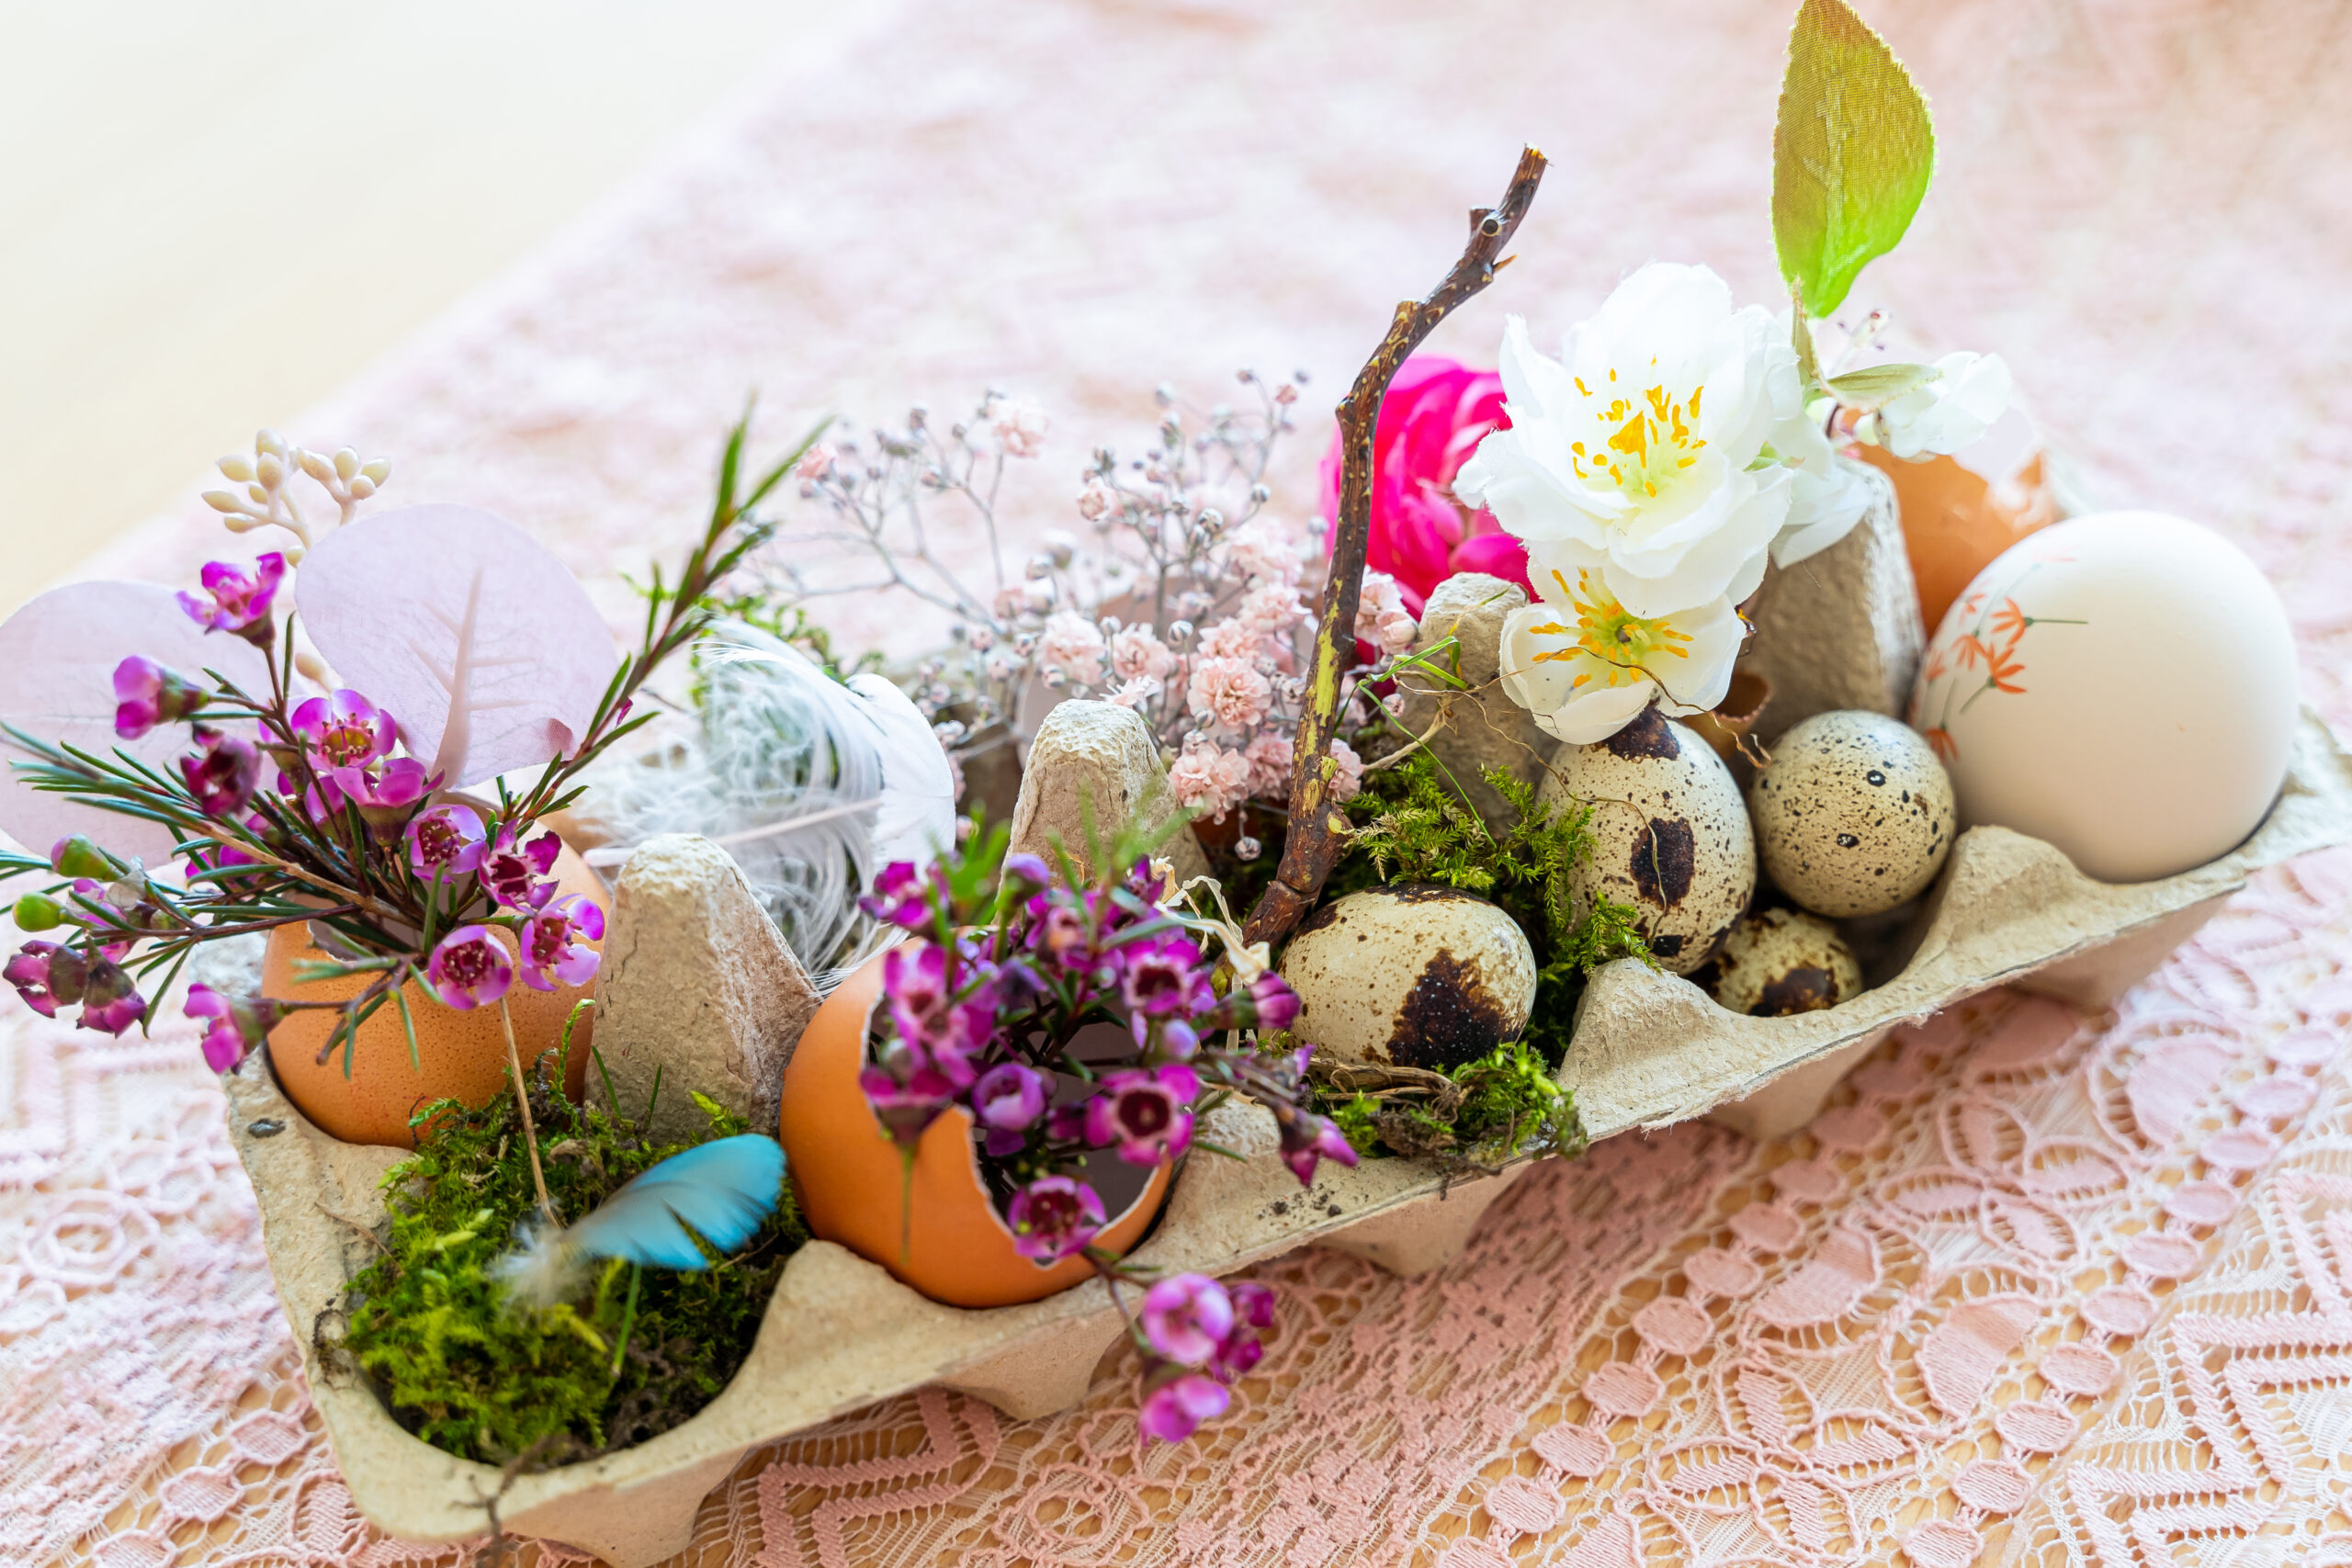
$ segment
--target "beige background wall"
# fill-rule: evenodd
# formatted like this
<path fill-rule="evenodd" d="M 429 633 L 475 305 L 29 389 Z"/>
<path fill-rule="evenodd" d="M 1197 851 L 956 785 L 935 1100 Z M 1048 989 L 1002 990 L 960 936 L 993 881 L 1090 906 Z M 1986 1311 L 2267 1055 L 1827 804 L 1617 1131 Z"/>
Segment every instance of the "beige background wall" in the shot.
<path fill-rule="evenodd" d="M 210 457 L 249 443 L 257 426 L 286 423 L 651 161 L 678 132 L 796 50 L 829 48 L 882 7 L 813 0 L 411 0 L 357 5 L 315 0 L 14 0 L 0 7 L 0 59 L 8 62 L 9 91 L 0 95 L 0 615 L 45 586 L 93 548 L 192 488 Z"/>

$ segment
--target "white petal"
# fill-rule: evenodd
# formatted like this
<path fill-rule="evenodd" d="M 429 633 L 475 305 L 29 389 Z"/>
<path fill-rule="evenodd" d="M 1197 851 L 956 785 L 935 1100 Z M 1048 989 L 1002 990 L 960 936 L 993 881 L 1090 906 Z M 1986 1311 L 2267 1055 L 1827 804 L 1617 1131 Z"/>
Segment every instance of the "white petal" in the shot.
<path fill-rule="evenodd" d="M 1666 689 L 1669 711 L 1683 714 L 1708 711 L 1723 701 L 1745 634 L 1732 600 L 1728 596 L 1694 610 L 1666 617 L 1670 627 L 1691 639 L 1682 646 L 1682 657 L 1655 653 L 1643 667 Z"/>
<path fill-rule="evenodd" d="M 1788 517 L 1770 547 L 1773 563 L 1785 568 L 1810 558 L 1841 540 L 1867 512 L 1872 496 L 1872 487 L 1863 474 L 1841 466 L 1832 466 L 1825 475 L 1804 469 L 1793 470 L 1792 504 Z"/>
<path fill-rule="evenodd" d="M 1593 744 L 1609 738 L 1638 716 L 1658 692 L 1652 682 L 1641 682 L 1617 687 L 1591 686 L 1549 715 L 1536 715 L 1538 726 L 1561 740 L 1577 744 Z"/>
<path fill-rule="evenodd" d="M 1792 491 L 1790 471 L 1775 468 L 1735 476 L 1724 489 L 1722 519 L 1704 537 L 1670 557 L 1612 547 L 1605 577 L 1607 589 L 1632 613 L 1647 617 L 1664 616 L 1724 594 L 1769 547 L 1788 515 Z"/>

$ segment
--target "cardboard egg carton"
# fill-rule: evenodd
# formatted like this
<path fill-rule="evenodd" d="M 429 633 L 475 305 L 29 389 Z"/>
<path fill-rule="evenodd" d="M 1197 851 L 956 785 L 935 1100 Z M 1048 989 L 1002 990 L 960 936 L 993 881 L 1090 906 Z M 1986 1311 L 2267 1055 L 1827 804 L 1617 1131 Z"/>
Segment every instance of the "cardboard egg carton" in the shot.
<path fill-rule="evenodd" d="M 271 1266 L 354 1502 L 379 1528 L 413 1541 L 456 1541 L 483 1533 L 493 1497 L 506 1529 L 591 1551 L 619 1568 L 640 1568 L 685 1548 L 700 1502 L 752 1450 L 922 1384 L 945 1384 L 1025 1419 L 1075 1404 L 1122 1329 L 1095 1282 L 1028 1305 L 970 1311 L 933 1303 L 840 1246 L 813 1241 L 789 1259 L 749 1359 L 719 1398 L 683 1427 L 611 1456 L 513 1478 L 429 1447 L 399 1427 L 369 1384 L 322 1355 L 318 1336 L 385 1216 L 378 1182 L 404 1151 L 341 1144 L 316 1129 L 284 1098 L 260 1054 L 228 1079 L 230 1134 L 257 1191 Z M 1707 1115 L 1761 1138 L 1805 1125 L 1846 1071 L 1896 1027 L 2005 983 L 2098 1007 L 2154 968 L 2257 869 L 2352 839 L 2352 761 L 2317 716 L 2304 716 L 2283 792 L 2257 829 L 2233 852 L 2177 876 L 2123 887 L 2091 882 L 2052 846 L 1996 827 L 1967 830 L 1908 927 L 1874 956 L 1872 989 L 1833 1010 L 1771 1020 L 1730 1014 L 1689 981 L 1622 960 L 1590 977 L 1562 1074 L 1592 1139 Z M 773 1089 L 815 998 L 724 852 L 699 840 L 668 839 L 642 848 L 624 872 L 613 911 L 596 1044 L 628 1084 L 663 1064 L 681 1080 L 773 1117 Z M 1280 1159 L 1271 1114 L 1238 1101 L 1209 1114 L 1202 1136 L 1246 1157 L 1192 1157 L 1136 1261 L 1163 1269 L 1223 1275 L 1308 1244 L 1334 1246 L 1402 1274 L 1435 1269 L 1457 1256 L 1481 1215 L 1528 1167 L 1450 1186 L 1424 1163 L 1390 1158 L 1324 1168 L 1304 1190 Z M 1850 538 L 1767 589 L 1767 619 L 1804 628 L 1807 661 L 1849 670 L 1851 681 L 1782 691 L 1776 730 L 1824 705 L 1896 710 L 1917 659 L 1918 618 L 1889 491 Z M 1165 781 L 1141 720 L 1106 704 L 1065 703 L 1039 730 L 1014 822 L 1018 848 L 1035 848 L 1098 807 L 1151 819 L 1168 810 Z"/>
<path fill-rule="evenodd" d="M 1729 1015 L 1690 983 L 1626 960 L 1597 971 L 1581 1005 L 1575 1043 L 1562 1074 L 1594 1139 L 1708 1114 L 1762 1137 L 1807 1122 L 1844 1072 L 1895 1027 L 1994 985 L 2011 985 L 2098 1007 L 2154 968 L 2256 870 L 2352 838 L 2352 761 L 2316 716 L 2306 716 L 2284 792 L 2255 835 L 2226 857 L 2172 878 L 2124 887 L 2092 883 L 2048 844 L 1993 827 L 1963 833 L 1893 976 L 1841 1008 L 1775 1020 Z M 813 1241 L 789 1260 L 750 1359 L 718 1399 L 685 1425 L 630 1450 L 510 1482 L 498 1506 L 507 1529 L 593 1551 L 620 1568 L 639 1568 L 684 1549 L 701 1500 L 752 1449 L 928 1382 L 959 1389 L 1022 1419 L 1077 1403 L 1121 1326 L 1096 1284 L 1025 1305 L 973 1312 L 936 1304 L 839 1246 Z M 301 1118 L 257 1055 L 229 1079 L 231 1134 L 258 1195 L 270 1261 L 320 1409 L 357 1507 L 382 1529 L 411 1540 L 457 1540 L 482 1533 L 500 1472 L 432 1449 L 399 1427 L 368 1383 L 322 1359 L 314 1331 L 373 1248 L 357 1232 L 384 1219 L 378 1181 L 403 1151 L 337 1143 Z M 1247 1158 L 1193 1157 L 1136 1260 L 1167 1269 L 1224 1274 L 1308 1244 L 1331 1245 L 1404 1274 L 1441 1266 L 1458 1253 L 1479 1218 L 1525 1168 L 1451 1187 L 1419 1162 L 1370 1159 L 1353 1170 L 1329 1166 L 1303 1190 L 1279 1159 L 1271 1115 L 1242 1102 L 1212 1112 L 1203 1134 Z M 630 941 L 624 908 L 614 924 L 616 952 Z"/>

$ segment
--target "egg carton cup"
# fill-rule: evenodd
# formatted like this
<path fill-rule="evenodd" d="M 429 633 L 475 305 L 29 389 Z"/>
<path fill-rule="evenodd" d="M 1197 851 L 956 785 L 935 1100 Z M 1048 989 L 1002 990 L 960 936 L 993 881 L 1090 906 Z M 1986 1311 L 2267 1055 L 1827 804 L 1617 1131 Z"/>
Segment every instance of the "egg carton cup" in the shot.
<path fill-rule="evenodd" d="M 912 1388 L 941 1383 L 1026 1419 L 1077 1404 L 1122 1325 L 1095 1282 L 1026 1305 L 972 1311 L 934 1303 L 843 1247 L 815 1240 L 789 1259 L 748 1359 L 720 1396 L 689 1422 L 646 1443 L 594 1460 L 514 1478 L 435 1450 L 400 1427 L 368 1382 L 322 1353 L 320 1336 L 385 1216 L 379 1180 L 405 1151 L 339 1143 L 309 1123 L 281 1092 L 262 1054 L 228 1078 L 230 1131 L 259 1199 L 266 1249 L 323 1421 L 357 1507 L 382 1529 L 413 1541 L 454 1541 L 481 1535 L 492 1498 L 507 1530 L 592 1551 L 619 1568 L 654 1563 L 687 1547 L 700 1502 L 755 1449 Z M 1985 988 L 2008 983 L 2086 1007 L 2102 1006 L 2160 963 L 2257 869 L 2352 839 L 2352 761 L 2316 716 L 2305 716 L 2283 793 L 2256 831 L 2232 853 L 2178 876 L 2124 887 L 2091 882 L 2049 844 L 1994 827 L 1968 830 L 1902 945 L 1909 951 L 1892 978 L 1838 1009 L 1775 1020 L 1730 1015 L 1689 982 L 1624 960 L 1597 971 L 1580 1006 L 1575 1043 L 1561 1072 L 1594 1139 L 1706 1115 L 1763 1138 L 1808 1122 L 1843 1074 L 1893 1029 Z M 1136 1262 L 1220 1276 L 1309 1244 L 1329 1245 L 1405 1275 L 1441 1267 L 1458 1254 L 1482 1214 L 1528 1167 L 1450 1185 L 1426 1163 L 1391 1158 L 1323 1168 L 1305 1190 L 1281 1162 L 1271 1115 L 1246 1101 L 1210 1113 L 1203 1135 L 1245 1157 L 1193 1156 Z M 627 898 L 615 916 L 615 951 L 632 940 Z M 626 1033 L 628 1020 L 614 1012 L 599 1026 Z"/>

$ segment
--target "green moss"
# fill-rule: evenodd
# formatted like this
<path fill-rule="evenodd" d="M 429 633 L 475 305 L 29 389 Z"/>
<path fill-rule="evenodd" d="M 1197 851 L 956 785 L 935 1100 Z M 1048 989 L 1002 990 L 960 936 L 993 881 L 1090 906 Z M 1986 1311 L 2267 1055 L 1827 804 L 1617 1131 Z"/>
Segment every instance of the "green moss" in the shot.
<path fill-rule="evenodd" d="M 1556 816 L 1533 788 L 1501 770 L 1488 770 L 1485 779 L 1507 799 L 1519 820 L 1499 835 L 1490 830 L 1433 755 L 1425 750 L 1366 776 L 1364 790 L 1347 807 L 1357 828 L 1329 886 L 1328 897 L 1392 882 L 1439 882 L 1488 897 L 1515 919 L 1529 937 L 1537 962 L 1540 982 L 1525 1039 L 1554 1070 L 1565 1057 L 1586 972 L 1621 956 L 1654 962 L 1637 926 L 1637 910 L 1605 898 L 1579 901 L 1571 888 L 1571 874 L 1591 852 L 1590 807 Z"/>
<path fill-rule="evenodd" d="M 749 1351 L 786 1258 L 807 1236 L 786 1188 L 776 1213 L 747 1247 L 704 1271 L 676 1271 L 605 1260 L 588 1277 L 578 1298 L 539 1310 L 513 1300 L 491 1271 L 537 1206 L 530 1162 L 511 1094 L 476 1110 L 446 1100 L 420 1111 L 418 1152 L 384 1177 L 390 1222 L 381 1254 L 350 1282 L 340 1348 L 373 1379 L 401 1424 L 431 1444 L 462 1457 L 499 1465 L 528 1454 L 536 1464 L 565 1463 L 640 1442 L 691 1417 L 722 1390 Z M 690 1145 L 649 1141 L 649 1122 L 617 1118 L 594 1106 L 574 1106 L 537 1074 L 530 1100 L 549 1193 L 560 1215 L 575 1222 L 644 1168 Z M 709 1126 L 696 1143 L 747 1131 L 745 1121 L 695 1093 Z"/>
<path fill-rule="evenodd" d="M 1512 1157 L 1532 1154 L 1573 1157 L 1587 1145 L 1571 1094 L 1557 1084 L 1544 1060 L 1526 1040 L 1500 1045 L 1490 1056 L 1439 1074 L 1419 1074 L 1370 1091 L 1326 1093 L 1320 1106 L 1361 1155 L 1432 1158 L 1449 1171 L 1494 1171 Z"/>

